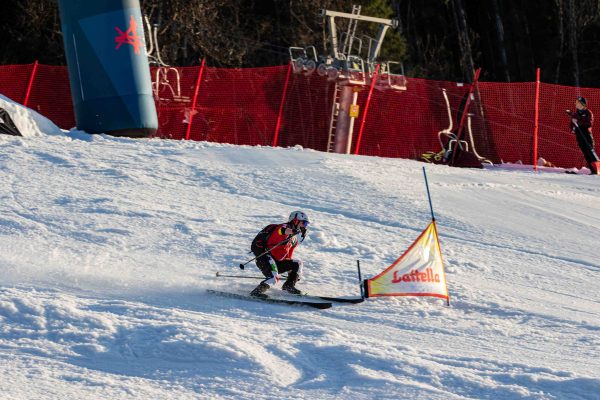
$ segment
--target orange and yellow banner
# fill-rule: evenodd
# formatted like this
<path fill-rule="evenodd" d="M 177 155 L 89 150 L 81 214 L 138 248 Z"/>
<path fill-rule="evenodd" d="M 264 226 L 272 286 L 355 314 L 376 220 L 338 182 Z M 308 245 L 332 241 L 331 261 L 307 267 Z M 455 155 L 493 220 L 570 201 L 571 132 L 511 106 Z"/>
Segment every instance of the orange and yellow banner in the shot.
<path fill-rule="evenodd" d="M 381 273 L 365 282 L 366 297 L 393 296 L 430 296 L 449 299 L 437 229 L 435 221 L 432 221 L 401 257 Z"/>

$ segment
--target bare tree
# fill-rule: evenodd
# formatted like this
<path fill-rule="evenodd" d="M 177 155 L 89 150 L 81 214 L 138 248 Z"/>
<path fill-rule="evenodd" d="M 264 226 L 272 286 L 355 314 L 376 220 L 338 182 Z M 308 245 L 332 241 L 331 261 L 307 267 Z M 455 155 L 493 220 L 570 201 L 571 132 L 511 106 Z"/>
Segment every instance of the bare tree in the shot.
<path fill-rule="evenodd" d="M 497 0 L 491 0 L 492 7 L 494 19 L 494 31 L 496 36 L 496 40 L 498 45 L 498 50 L 500 57 L 500 67 L 502 71 L 504 78 L 506 82 L 510 82 L 510 76 L 508 68 L 508 62 L 504 36 L 504 28 Z"/>
<path fill-rule="evenodd" d="M 568 44 L 568 48 L 570 52 L 572 57 L 573 66 L 572 73 L 573 71 L 574 85 L 580 87 L 579 76 L 578 44 L 577 29 L 577 22 L 575 4 L 575 0 L 567 0 L 568 5 L 567 8 Z"/>
<path fill-rule="evenodd" d="M 556 83 L 558 83 L 560 78 L 560 73 L 565 44 L 564 14 L 564 9 L 563 0 L 555 0 L 556 5 L 557 9 L 558 21 L 558 33 L 559 49 L 557 57 L 557 62 L 554 81 Z"/>
<path fill-rule="evenodd" d="M 315 0 L 140 0 L 144 12 L 156 27 L 161 58 L 167 64 L 179 66 L 197 65 L 203 57 L 211 66 L 228 67 L 253 67 L 285 64 L 288 60 L 288 47 L 315 45 L 320 53 L 325 53 L 323 21 L 318 15 L 320 8 L 350 12 L 353 4 L 362 5 L 363 12 L 384 18 L 401 17 L 401 32 L 388 32 L 381 55 L 391 60 L 404 61 L 408 75 L 442 79 L 471 81 L 476 61 L 487 72 L 486 77 L 505 81 L 527 79 L 538 62 L 555 83 L 583 85 L 600 85 L 600 48 L 596 44 L 600 39 L 600 0 L 557 0 L 519 1 L 493 0 L 482 2 L 457 0 Z M 38 59 L 42 63 L 64 65 L 65 60 L 57 0 L 1 0 L 0 27 L 0 64 L 30 63 Z"/>
<path fill-rule="evenodd" d="M 453 0 L 451 1 L 453 8 L 453 14 L 458 37 L 458 41 L 461 53 L 460 59 L 460 63 L 462 67 L 465 79 L 469 82 L 472 82 L 474 78 L 474 63 L 469 35 L 469 31 L 467 21 L 464 5 L 462 0 Z"/>
<path fill-rule="evenodd" d="M 38 60 L 43 63 L 58 64 L 64 64 L 65 62 L 58 8 L 56 0 L 32 0 L 28 1 L 10 0 L 2 0 L 2 11 L 0 21 L 0 34 L 2 38 L 2 46 L 0 46 L 0 63 L 28 63 Z"/>

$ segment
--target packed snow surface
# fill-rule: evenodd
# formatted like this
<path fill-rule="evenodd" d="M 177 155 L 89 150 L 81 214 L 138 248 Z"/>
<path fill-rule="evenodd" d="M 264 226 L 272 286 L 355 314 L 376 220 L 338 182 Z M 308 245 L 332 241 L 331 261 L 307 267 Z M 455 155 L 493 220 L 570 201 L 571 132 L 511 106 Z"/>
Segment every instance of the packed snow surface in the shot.
<path fill-rule="evenodd" d="M 356 305 L 335 304 L 328 311 L 227 298 L 207 293 L 207 289 L 249 292 L 259 280 L 216 277 L 216 272 L 252 277 L 260 275 L 252 262 L 243 272 L 237 265 L 250 259 L 249 244 L 259 229 L 270 223 L 284 222 L 291 211 L 304 210 L 311 220 L 309 235 L 294 254 L 305 261 L 305 274 L 298 287 L 313 294 L 358 296 L 357 259 L 366 278 L 383 271 L 409 247 L 431 220 L 421 163 L 407 160 L 331 154 L 296 148 L 262 148 L 152 139 L 134 140 L 74 132 L 24 137 L 0 136 L 0 394 L 1 399 L 500 399 L 600 399 L 600 177 L 493 170 L 472 170 L 430 165 L 426 166 L 449 286 L 450 307 L 442 299 L 405 297 L 375 298 Z"/>

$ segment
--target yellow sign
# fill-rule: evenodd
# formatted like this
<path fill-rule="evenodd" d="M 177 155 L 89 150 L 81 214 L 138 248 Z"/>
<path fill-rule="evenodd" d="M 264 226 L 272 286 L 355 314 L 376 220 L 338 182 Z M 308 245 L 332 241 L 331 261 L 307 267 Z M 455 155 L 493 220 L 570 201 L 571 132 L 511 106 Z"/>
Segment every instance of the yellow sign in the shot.
<path fill-rule="evenodd" d="M 445 299 L 449 298 L 436 225 L 433 220 L 429 225 L 413 243 L 406 252 L 385 270 L 378 275 L 366 281 L 367 297 L 390 296 L 431 296 Z"/>
<path fill-rule="evenodd" d="M 359 115 L 359 105 L 353 105 L 355 104 L 351 105 L 350 104 L 349 115 L 352 118 L 357 118 Z"/>

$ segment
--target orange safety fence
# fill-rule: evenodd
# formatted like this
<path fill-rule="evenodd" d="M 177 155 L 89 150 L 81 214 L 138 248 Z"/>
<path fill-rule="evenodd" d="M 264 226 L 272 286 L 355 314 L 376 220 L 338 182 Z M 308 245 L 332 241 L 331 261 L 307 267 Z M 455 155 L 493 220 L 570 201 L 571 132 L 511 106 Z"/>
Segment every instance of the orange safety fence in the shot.
<path fill-rule="evenodd" d="M 289 65 L 271 67 L 236 69 L 205 67 L 199 80 L 200 67 L 150 67 L 159 124 L 157 138 L 185 139 L 189 131 L 189 140 L 236 144 L 270 146 L 276 139 L 278 146 L 300 146 L 326 152 L 334 98 L 335 84 L 318 75 L 288 74 Z M 366 85 L 357 97 L 361 112 L 356 120 L 351 151 L 356 152 L 359 126 L 362 132 L 359 154 L 374 156 L 419 159 L 423 153 L 441 151 L 438 133 L 450 126 L 444 91 L 448 98 L 455 133 L 458 127 L 469 88 L 469 84 L 413 78 L 408 78 L 407 90 L 392 90 L 377 82 L 370 99 L 367 118 L 363 120 L 369 89 Z M 478 82 L 474 88 L 466 125 L 461 137 L 479 157 L 494 163 L 511 162 L 533 163 L 536 82 L 519 83 Z M 37 64 L 0 66 L 0 93 L 39 112 L 65 130 L 75 126 L 67 68 L 63 66 L 50 66 Z M 572 87 L 540 83 L 539 103 L 538 155 L 559 167 L 580 167 L 586 164 L 573 136 L 569 131 L 569 119 L 564 110 L 573 108 L 577 96 L 585 96 L 592 111 L 600 112 L 600 89 Z M 191 105 L 197 91 L 196 104 Z"/>

